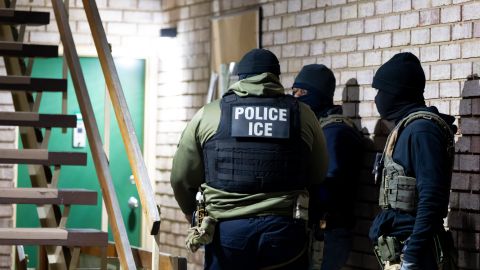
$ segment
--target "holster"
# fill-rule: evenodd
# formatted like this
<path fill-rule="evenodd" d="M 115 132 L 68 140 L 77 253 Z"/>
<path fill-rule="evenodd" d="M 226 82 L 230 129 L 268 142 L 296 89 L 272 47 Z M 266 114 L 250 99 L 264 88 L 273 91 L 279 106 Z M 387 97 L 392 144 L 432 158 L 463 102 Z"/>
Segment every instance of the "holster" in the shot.
<path fill-rule="evenodd" d="M 308 221 L 309 198 L 309 196 L 308 191 L 304 193 L 301 193 L 297 196 L 293 210 L 293 218 L 295 219 L 299 219 L 303 220 Z"/>
<path fill-rule="evenodd" d="M 376 184 L 380 182 L 381 182 L 382 174 L 384 166 L 383 161 L 383 153 L 376 153 L 375 160 L 373 166 L 372 173 L 374 176 L 375 185 Z"/>
<path fill-rule="evenodd" d="M 402 243 L 395 237 L 382 235 L 378 238 L 377 243 L 374 247 L 374 252 L 380 265 L 381 265 L 382 269 L 386 269 L 386 266 L 394 264 L 399 264 L 401 261 L 401 257 Z"/>
<path fill-rule="evenodd" d="M 436 260 L 440 270 L 458 270 L 458 253 L 454 246 L 453 238 L 451 233 L 448 229 L 447 231 L 442 230 L 441 232 L 437 233 L 434 237 L 434 244 L 435 254 Z"/>

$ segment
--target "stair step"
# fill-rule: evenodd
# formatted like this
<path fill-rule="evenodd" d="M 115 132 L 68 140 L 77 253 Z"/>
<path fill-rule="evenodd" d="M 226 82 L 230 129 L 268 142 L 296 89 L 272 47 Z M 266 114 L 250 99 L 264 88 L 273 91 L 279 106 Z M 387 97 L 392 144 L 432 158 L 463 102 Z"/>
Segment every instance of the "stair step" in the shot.
<path fill-rule="evenodd" d="M 58 57 L 58 46 L 54 45 L 27 44 L 18 42 L 12 42 L 0 41 L 0 55 L 2 56 L 37 57 Z"/>
<path fill-rule="evenodd" d="M 49 114 L 41 114 L 29 112 L 0 112 L 0 125 L 7 126 L 19 126 L 42 127 L 60 127 L 65 128 L 72 127 L 76 127 L 77 116 L 73 115 Z"/>
<path fill-rule="evenodd" d="M 72 229 L 50 228 L 0 228 L 0 245 L 42 245 L 65 246 L 101 246 L 106 247 L 108 243 L 108 234 L 109 233 L 93 229 Z"/>
<path fill-rule="evenodd" d="M 72 204 L 87 205 L 97 205 L 97 192 L 84 189 L 63 189 L 41 188 L 2 188 L 0 191 L 0 204 L 47 204 L 68 205 Z"/>
<path fill-rule="evenodd" d="M 45 25 L 49 24 L 50 20 L 50 13 L 48 12 L 23 11 L 4 8 L 0 8 L 0 24 L 9 24 L 13 25 L 17 24 L 36 25 Z"/>
<path fill-rule="evenodd" d="M 87 154 L 78 152 L 48 152 L 48 150 L 42 149 L 0 149 L 0 163 L 11 164 L 37 164 L 50 166 L 53 165 L 86 165 Z"/>
<path fill-rule="evenodd" d="M 165 270 L 167 269 L 187 270 L 187 260 L 186 258 L 162 252 L 157 253 L 160 269 Z M 131 246 L 132 254 L 134 258 L 137 269 L 153 269 L 152 264 L 152 251 L 143 248 Z M 106 251 L 109 262 L 115 259 L 118 260 L 119 256 L 117 252 L 115 242 L 109 242 Z M 97 247 L 81 247 L 81 254 L 89 255 L 95 257 L 102 257 L 101 249 Z"/>
<path fill-rule="evenodd" d="M 36 78 L 32 78 L 27 76 L 0 76 L 0 90 L 19 91 L 30 91 L 41 92 L 45 91 L 58 92 L 67 92 L 67 80 L 65 79 Z"/>

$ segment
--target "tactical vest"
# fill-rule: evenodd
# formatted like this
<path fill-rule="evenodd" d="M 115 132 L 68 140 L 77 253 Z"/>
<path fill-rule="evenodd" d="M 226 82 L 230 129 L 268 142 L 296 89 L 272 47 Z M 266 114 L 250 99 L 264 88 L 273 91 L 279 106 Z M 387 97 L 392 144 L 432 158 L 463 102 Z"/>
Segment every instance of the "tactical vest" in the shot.
<path fill-rule="evenodd" d="M 341 114 L 332 114 L 325 117 L 323 117 L 319 119 L 319 121 L 321 128 L 323 128 L 330 124 L 338 123 L 342 123 L 347 125 L 355 129 L 356 129 L 356 127 L 353 121 L 349 118 Z"/>
<path fill-rule="evenodd" d="M 292 190 L 305 188 L 307 179 L 306 175 L 307 171 L 305 159 L 308 147 L 301 138 L 300 114 L 299 105 L 295 98 L 290 96 L 262 97 L 240 97 L 231 93 L 224 96 L 220 102 L 221 110 L 220 122 L 216 133 L 203 146 L 206 182 L 209 186 L 229 192 L 248 193 L 271 192 Z"/>
<path fill-rule="evenodd" d="M 425 119 L 430 120 L 437 124 L 441 129 L 443 134 L 447 140 L 447 151 L 453 168 L 454 146 L 454 135 L 448 124 L 437 114 L 425 111 L 419 111 L 411 114 L 406 117 L 399 122 L 390 134 L 387 139 L 386 145 L 383 154 L 383 159 L 384 167 L 383 171 L 379 197 L 379 204 L 382 208 L 386 209 L 390 208 L 402 210 L 406 212 L 415 212 L 418 200 L 416 186 L 416 178 L 412 177 L 406 175 L 403 166 L 393 161 L 393 156 L 394 148 L 398 138 L 407 125 L 418 119 Z"/>

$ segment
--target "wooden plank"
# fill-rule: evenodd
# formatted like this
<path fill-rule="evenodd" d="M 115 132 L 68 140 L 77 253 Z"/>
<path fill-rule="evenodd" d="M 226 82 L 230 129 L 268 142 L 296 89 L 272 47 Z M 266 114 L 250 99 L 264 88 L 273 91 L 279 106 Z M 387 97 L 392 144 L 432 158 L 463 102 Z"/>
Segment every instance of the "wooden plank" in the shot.
<path fill-rule="evenodd" d="M 74 152 L 48 152 L 48 150 L 44 149 L 0 149 L 0 163 L 11 164 L 38 164 L 50 166 L 53 165 L 86 165 L 86 160 L 87 156 L 86 153 Z"/>
<path fill-rule="evenodd" d="M 77 268 L 80 256 L 80 249 L 77 247 L 76 246 L 73 250 L 72 255 L 70 262 L 69 270 L 76 270 Z"/>
<path fill-rule="evenodd" d="M 131 117 L 116 68 L 113 59 L 100 16 L 95 0 L 82 0 L 98 54 L 117 120 L 126 149 L 136 184 L 142 207 L 150 225 L 150 235 L 158 235 L 160 226 L 160 219 L 159 208 L 156 203 L 155 198 L 155 194 L 152 188 L 148 173 L 136 135 Z"/>
<path fill-rule="evenodd" d="M 0 24 L 8 24 L 12 25 L 19 24 L 31 25 L 36 26 L 41 25 L 45 25 L 49 24 L 50 20 L 50 13 L 48 12 L 23 11 L 3 8 L 0 8 Z"/>
<path fill-rule="evenodd" d="M 165 253 L 159 253 L 158 269 L 163 270 L 187 270 L 187 261 L 185 257 L 180 257 Z M 132 247 L 132 252 L 135 259 L 137 269 L 138 268 L 152 269 L 152 252 L 147 250 L 135 247 Z M 101 249 L 97 247 L 82 247 L 81 252 L 82 254 L 86 254 L 97 257 L 101 257 Z M 114 243 L 109 242 L 107 249 L 107 257 L 112 258 L 118 257 L 118 254 L 116 252 Z"/>
<path fill-rule="evenodd" d="M 132 247 L 132 253 L 135 260 L 136 266 L 137 268 L 148 269 L 152 269 L 152 255 L 151 251 L 136 247 Z M 97 247 L 81 247 L 81 253 L 96 257 L 101 257 L 103 253 L 101 248 Z M 106 256 L 110 258 L 114 258 L 118 257 L 115 246 L 115 243 L 109 242 L 106 248 Z"/>
<path fill-rule="evenodd" d="M 0 76 L 0 90 L 19 91 L 31 91 L 40 92 L 44 91 L 59 92 L 67 92 L 67 79 L 36 78 L 32 78 L 27 76 Z"/>
<path fill-rule="evenodd" d="M 77 119 L 75 115 L 46 114 L 42 114 L 27 112 L 0 112 L 0 125 L 9 126 L 20 126 L 43 127 L 47 128 L 56 127 L 76 127 L 76 123 Z"/>
<path fill-rule="evenodd" d="M 186 258 L 182 257 L 174 256 L 165 253 L 161 253 L 160 252 L 158 269 L 165 270 L 187 270 L 187 262 Z"/>
<path fill-rule="evenodd" d="M 121 212 L 115 190 L 107 159 L 102 144 L 100 133 L 95 118 L 92 106 L 83 74 L 81 68 L 73 37 L 69 24 L 65 6 L 62 0 L 52 0 L 53 7 L 57 24 L 64 49 L 65 58 L 70 70 L 76 95 L 85 125 L 87 136 L 92 154 L 93 159 L 101 187 L 104 200 L 109 216 L 110 224 L 122 267 L 126 269 L 135 269 L 135 264 Z"/>
<path fill-rule="evenodd" d="M 0 228 L 0 239 L 3 240 L 11 240 L 9 241 L 17 240 L 21 241 L 27 239 L 38 239 L 38 241 L 51 239 L 54 240 L 66 240 L 68 237 L 68 233 L 65 229 L 51 228 Z"/>
<path fill-rule="evenodd" d="M 0 41 L 0 55 L 3 56 L 27 57 L 58 57 L 58 46 L 54 45 L 27 44 L 19 42 L 12 42 Z"/>
<path fill-rule="evenodd" d="M 89 205 L 97 205 L 97 192 L 84 189 L 63 189 L 39 188 L 4 188 L 0 190 L 0 204 L 49 204 L 68 205 L 72 204 Z"/>
<path fill-rule="evenodd" d="M 106 246 L 108 243 L 108 233 L 93 229 L 71 229 L 49 228 L 0 228 L 0 245 L 41 245 L 64 246 Z"/>
<path fill-rule="evenodd" d="M 60 220 L 61 213 L 59 205 L 44 205 L 36 207 L 40 224 L 43 227 L 57 227 Z M 33 187 L 41 186 L 45 188 L 50 181 L 51 174 L 50 167 L 41 165 L 28 165 L 29 176 Z M 20 127 L 20 137 L 24 148 L 39 148 L 43 140 L 41 132 L 37 128 L 27 127 Z M 8 75 L 14 75 L 19 76 L 24 75 L 28 75 L 29 70 L 26 66 L 22 58 L 12 57 L 4 57 L 5 67 Z M 21 92 L 12 92 L 12 97 L 14 105 L 16 111 L 31 111 L 33 100 L 31 93 Z M 56 264 L 49 265 L 51 270 L 61 270 L 68 269 L 64 258 L 68 258 L 70 251 L 66 248 L 56 255 L 60 258 Z M 15 41 L 14 30 L 10 25 L 0 25 L 0 34 L 1 40 L 10 41 Z M 54 247 L 46 246 L 39 249 L 45 251 L 49 254 L 56 251 Z M 0 1 L 0 8 L 6 8 L 6 1 Z M 42 269 L 43 265 L 41 259 L 46 258 L 41 256 L 39 262 L 39 269 Z"/>
<path fill-rule="evenodd" d="M 15 265 L 17 270 L 27 270 L 28 261 L 26 256 L 25 255 L 24 249 L 22 245 L 17 245 L 15 251 Z"/>

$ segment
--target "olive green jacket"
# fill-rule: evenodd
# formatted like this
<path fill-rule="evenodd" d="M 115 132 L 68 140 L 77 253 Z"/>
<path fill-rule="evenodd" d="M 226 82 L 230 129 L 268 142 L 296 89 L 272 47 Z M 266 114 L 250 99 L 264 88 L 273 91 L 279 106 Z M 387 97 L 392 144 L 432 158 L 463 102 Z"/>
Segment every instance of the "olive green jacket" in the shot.
<path fill-rule="evenodd" d="M 174 157 L 170 179 L 175 197 L 182 211 L 186 214 L 190 214 L 196 209 L 195 196 L 199 187 L 203 184 L 207 206 L 207 210 L 216 212 L 209 203 L 213 201 L 222 203 L 217 209 L 222 211 L 231 210 L 240 205 L 245 209 L 255 210 L 277 205 L 280 211 L 284 211 L 282 201 L 291 199 L 291 192 L 263 194 L 258 194 L 253 196 L 216 190 L 205 184 L 202 146 L 216 133 L 220 120 L 220 100 L 215 100 L 199 110 L 184 130 Z M 300 102 L 301 137 L 311 150 L 310 156 L 304 157 L 309 169 L 309 184 L 319 184 L 325 177 L 327 165 L 327 155 L 324 135 L 314 114 L 307 105 Z M 268 72 L 239 81 L 228 88 L 239 96 L 272 96 L 284 94 L 284 89 L 277 77 Z M 246 214 L 258 214 L 247 210 Z M 275 208 L 269 212 L 276 213 Z"/>

